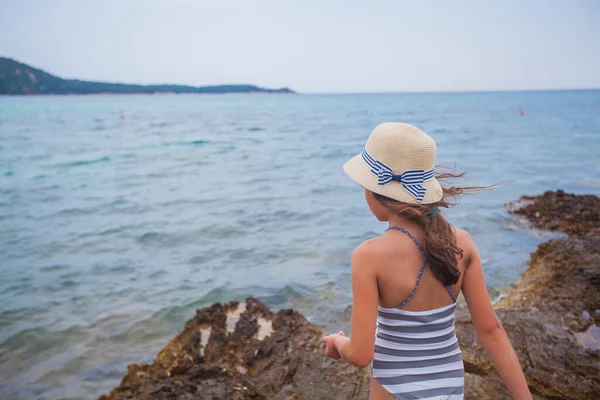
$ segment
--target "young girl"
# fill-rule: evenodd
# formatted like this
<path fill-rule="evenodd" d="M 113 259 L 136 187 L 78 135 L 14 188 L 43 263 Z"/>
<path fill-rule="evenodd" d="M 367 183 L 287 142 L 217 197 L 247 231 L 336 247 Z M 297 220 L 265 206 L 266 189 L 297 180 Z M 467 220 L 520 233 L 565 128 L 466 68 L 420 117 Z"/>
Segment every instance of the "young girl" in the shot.
<path fill-rule="evenodd" d="M 326 355 L 334 359 L 342 358 L 355 366 L 364 367 L 372 363 L 370 399 L 462 399 L 464 395 L 464 369 L 460 350 L 454 329 L 454 317 L 457 295 L 462 291 L 472 317 L 478 338 L 507 386 L 513 399 L 532 399 L 521 367 L 507 336 L 492 307 L 487 291 L 479 255 L 471 238 L 465 231 L 451 226 L 439 211 L 440 207 L 449 207 L 448 198 L 462 193 L 470 188 L 441 187 L 434 170 L 436 146 L 432 138 L 414 126 L 398 123 L 385 123 L 376 127 L 370 136 L 362 153 L 345 164 L 344 171 L 355 181 L 365 188 L 366 201 L 371 211 L 379 221 L 387 221 L 390 225 L 385 233 L 358 246 L 353 252 L 351 269 L 353 297 L 351 337 L 345 337 L 343 332 L 325 337 Z M 453 174 L 436 174 L 438 178 L 452 178 Z"/>

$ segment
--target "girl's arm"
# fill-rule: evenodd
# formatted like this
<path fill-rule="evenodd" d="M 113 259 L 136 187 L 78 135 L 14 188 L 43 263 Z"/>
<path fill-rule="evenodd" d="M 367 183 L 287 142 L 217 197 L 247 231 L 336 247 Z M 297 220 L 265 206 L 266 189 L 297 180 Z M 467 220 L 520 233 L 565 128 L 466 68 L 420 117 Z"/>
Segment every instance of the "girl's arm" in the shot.
<path fill-rule="evenodd" d="M 351 329 L 350 338 L 339 334 L 330 335 L 324 339 L 329 348 L 333 347 L 344 360 L 358 367 L 366 367 L 373 360 L 378 299 L 377 279 L 375 269 L 376 258 L 372 251 L 373 243 L 365 242 L 354 250 L 352 257 L 351 278 L 352 282 L 353 298 Z M 335 355 L 334 351 L 329 353 Z"/>
<path fill-rule="evenodd" d="M 485 282 L 479 255 L 471 238 L 467 237 L 463 249 L 468 256 L 468 263 L 464 276 L 461 289 L 466 300 L 479 341 L 491 359 L 496 370 L 503 380 L 509 391 L 512 398 L 517 400 L 526 399 L 532 399 L 528 386 L 518 359 L 505 331 L 497 317 L 490 301 Z"/>

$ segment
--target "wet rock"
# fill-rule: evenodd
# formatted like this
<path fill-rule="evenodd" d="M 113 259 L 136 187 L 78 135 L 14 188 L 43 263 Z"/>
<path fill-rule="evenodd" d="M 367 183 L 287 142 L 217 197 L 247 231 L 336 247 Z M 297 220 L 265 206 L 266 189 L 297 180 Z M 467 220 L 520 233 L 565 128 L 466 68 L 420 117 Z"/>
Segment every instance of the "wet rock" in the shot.
<path fill-rule="evenodd" d="M 580 195 L 568 194 L 561 190 L 549 191 L 539 196 L 524 196 L 517 202 L 510 205 L 512 213 L 526 217 L 529 220 L 538 228 L 561 231 L 573 235 L 596 235 L 600 234 L 600 198 L 594 195 Z"/>
<path fill-rule="evenodd" d="M 366 369 L 359 369 L 342 362 L 337 362 L 323 356 L 322 330 L 309 322 L 300 314 L 291 310 L 282 310 L 274 315 L 264 304 L 253 298 L 248 298 L 245 303 L 233 302 L 224 305 L 216 304 L 198 311 L 195 317 L 186 323 L 184 330 L 164 348 L 151 365 L 131 365 L 121 383 L 110 394 L 99 398 L 105 400 L 134 399 L 216 399 L 295 399 L 368 399 L 369 376 Z"/>
<path fill-rule="evenodd" d="M 537 227 L 558 230 L 569 234 L 569 239 L 556 239 L 540 244 L 531 257 L 529 265 L 521 280 L 495 307 L 497 313 L 518 355 L 529 385 L 536 399 L 595 399 L 600 397 L 600 312 L 600 202 L 600 198 L 588 195 L 580 196 L 558 192 L 549 192 L 537 197 L 526 197 L 521 199 L 522 208 L 511 211 L 529 218 Z M 457 312 L 456 329 L 463 352 L 466 372 L 466 398 L 503 399 L 510 398 L 483 349 L 478 343 L 468 311 L 463 307 Z"/>

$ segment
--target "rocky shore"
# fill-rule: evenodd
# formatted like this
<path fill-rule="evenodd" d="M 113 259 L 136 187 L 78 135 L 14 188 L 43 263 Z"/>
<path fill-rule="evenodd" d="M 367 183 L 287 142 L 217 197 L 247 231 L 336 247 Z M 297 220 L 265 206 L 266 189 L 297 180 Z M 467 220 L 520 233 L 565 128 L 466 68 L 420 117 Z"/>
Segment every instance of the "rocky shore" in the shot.
<path fill-rule="evenodd" d="M 510 338 L 519 358 L 532 392 L 537 399 L 600 399 L 600 198 L 591 195 L 577 196 L 558 191 L 534 197 L 524 197 L 512 207 L 512 213 L 525 217 L 537 228 L 556 230 L 566 233 L 568 238 L 551 240 L 541 244 L 531 256 L 528 268 L 517 285 L 501 300 L 495 304 L 496 312 Z M 470 398 L 497 399 L 510 399 L 483 350 L 478 344 L 467 310 L 463 308 L 457 317 L 456 329 L 463 352 L 463 358 L 468 375 L 466 392 Z"/>
<path fill-rule="evenodd" d="M 224 305 L 218 304 L 197 311 L 196 316 L 186 323 L 185 329 L 161 351 L 152 364 L 130 365 L 120 385 L 100 400 L 142 399 L 368 399 L 369 369 L 360 369 L 323 357 L 322 330 L 295 311 L 284 310 L 274 313 L 256 299 L 250 297 L 245 303 L 233 302 Z M 554 239 L 540 245 L 531 256 L 530 265 L 520 281 L 494 307 L 516 350 L 535 399 L 594 399 L 600 396 L 600 199 L 594 196 L 577 196 L 558 191 L 535 197 L 524 197 L 512 207 L 513 213 L 529 219 L 536 227 L 564 232 L 568 236 L 563 239 Z M 463 305 L 458 311 L 456 328 L 465 361 L 467 399 L 509 399 L 506 390 L 476 338 L 467 308 Z"/>
<path fill-rule="evenodd" d="M 218 304 L 197 311 L 196 316 L 187 322 L 183 331 L 164 348 L 151 365 L 130 365 L 126 375 L 120 385 L 107 396 L 101 396 L 101 400 L 134 399 L 176 399 L 181 400 L 204 399 L 250 399 L 254 400 L 273 399 L 365 399 L 368 394 L 369 376 L 366 369 L 361 370 L 341 362 L 336 362 L 323 356 L 321 329 L 308 321 L 299 313 L 292 310 L 282 310 L 274 314 L 261 302 L 253 298 L 248 298 L 245 303 L 233 302 L 224 305 Z"/>

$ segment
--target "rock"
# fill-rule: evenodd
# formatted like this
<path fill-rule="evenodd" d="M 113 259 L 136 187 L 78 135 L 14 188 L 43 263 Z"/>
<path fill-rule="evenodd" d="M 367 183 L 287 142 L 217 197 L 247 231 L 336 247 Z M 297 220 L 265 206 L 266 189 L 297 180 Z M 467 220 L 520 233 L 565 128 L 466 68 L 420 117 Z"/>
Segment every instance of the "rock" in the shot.
<path fill-rule="evenodd" d="M 248 298 L 245 303 L 233 302 L 224 305 L 218 304 L 197 311 L 196 316 L 186 323 L 184 330 L 164 348 L 151 365 L 130 365 L 120 385 L 108 395 L 102 396 L 101 400 L 138 399 L 175 399 L 179 400 L 238 399 L 295 399 L 368 399 L 369 377 L 367 369 L 360 369 L 324 357 L 323 333 L 320 328 L 309 322 L 300 314 L 291 310 L 282 310 L 274 314 L 264 304 L 253 298 Z"/>
<path fill-rule="evenodd" d="M 512 204 L 511 207 L 519 207 L 510 211 L 515 214 L 524 216 L 532 222 L 538 228 L 561 231 L 573 235 L 596 235 L 600 234 L 600 198 L 594 195 L 580 195 L 568 194 L 561 190 L 554 191 L 549 191 L 540 196 L 524 196 L 517 202 Z"/>
<path fill-rule="evenodd" d="M 559 230 L 569 234 L 569 239 L 556 239 L 541 244 L 531 257 L 529 267 L 518 284 L 494 307 L 518 355 L 529 385 L 536 399 L 597 399 L 600 392 L 600 258 L 600 198 L 588 195 L 582 196 L 556 192 L 549 192 L 537 197 L 525 197 L 521 199 L 522 208 L 511 211 L 529 218 L 537 227 Z M 463 359 L 465 363 L 467 398 L 509 399 L 507 391 L 495 372 L 489 359 L 477 341 L 468 311 L 463 307 L 457 312 L 456 329 L 463 352 Z"/>

